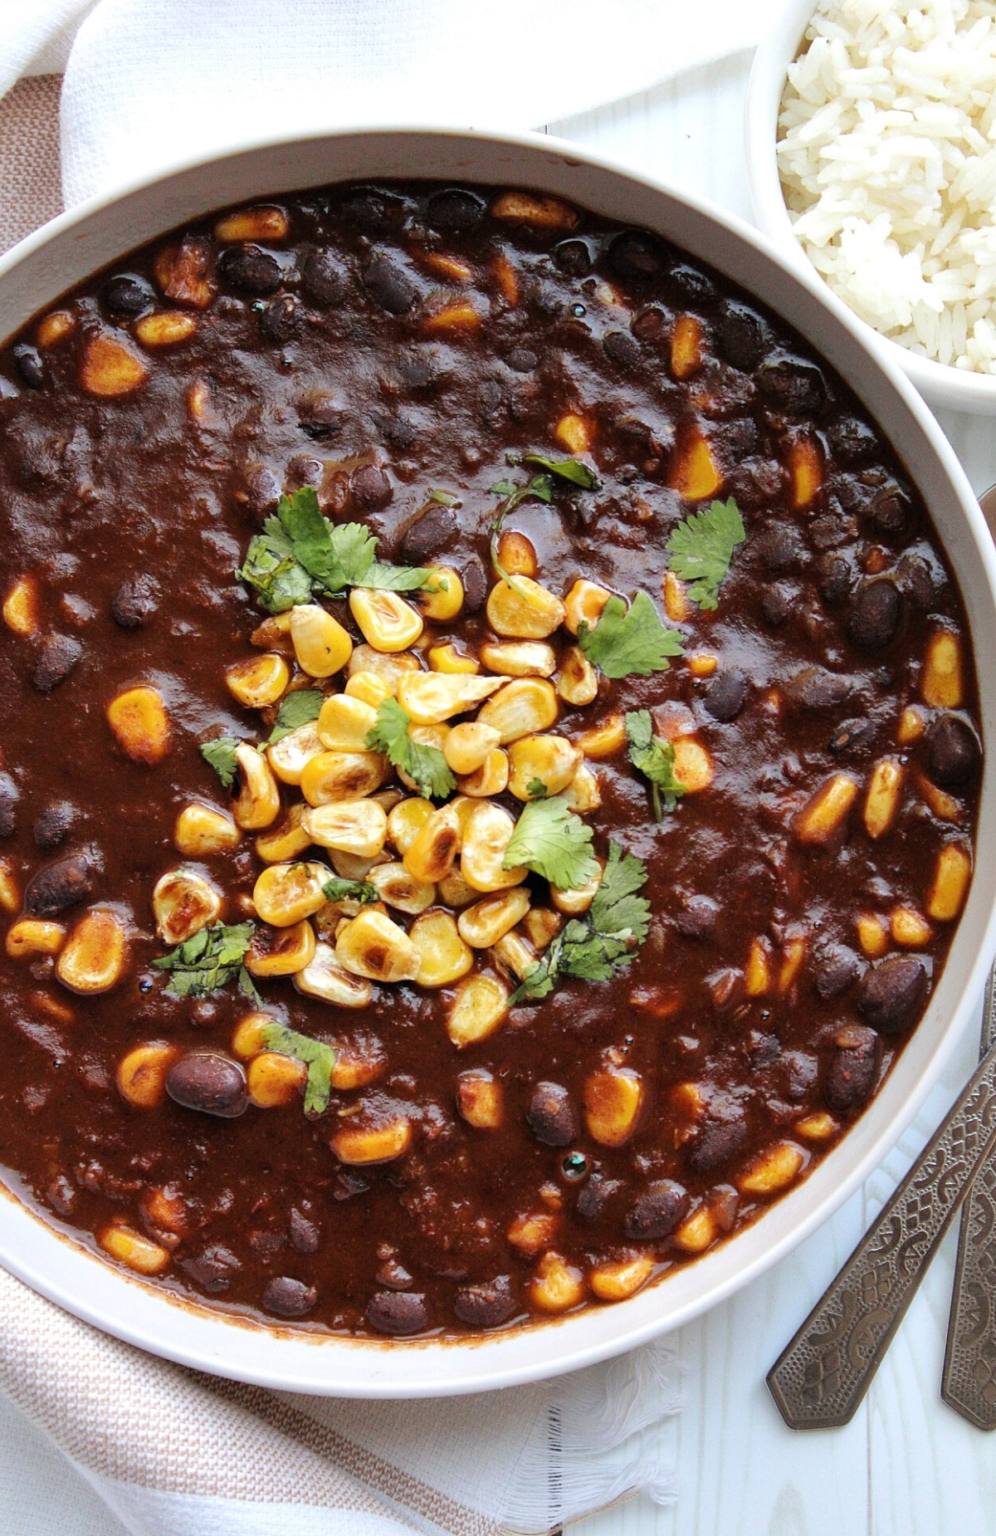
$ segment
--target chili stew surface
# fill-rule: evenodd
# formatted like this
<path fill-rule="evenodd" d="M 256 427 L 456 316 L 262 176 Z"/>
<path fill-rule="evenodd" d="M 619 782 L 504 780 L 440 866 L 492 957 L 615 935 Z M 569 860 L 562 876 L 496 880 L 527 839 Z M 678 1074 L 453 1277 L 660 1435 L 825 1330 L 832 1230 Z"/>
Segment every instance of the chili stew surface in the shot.
<path fill-rule="evenodd" d="M 157 1284 L 246 1315 L 352 1334 L 467 1333 L 622 1300 L 748 1223 L 832 1149 L 877 1090 L 935 987 L 970 880 L 981 752 L 973 655 L 960 594 L 927 512 L 891 446 L 839 379 L 801 339 L 732 284 L 661 240 L 533 192 L 419 184 L 337 187 L 242 208 L 187 226 L 78 288 L 0 355 L 0 658 L 0 907 L 3 913 L 0 1156 L 8 1185 L 50 1220 Z"/>

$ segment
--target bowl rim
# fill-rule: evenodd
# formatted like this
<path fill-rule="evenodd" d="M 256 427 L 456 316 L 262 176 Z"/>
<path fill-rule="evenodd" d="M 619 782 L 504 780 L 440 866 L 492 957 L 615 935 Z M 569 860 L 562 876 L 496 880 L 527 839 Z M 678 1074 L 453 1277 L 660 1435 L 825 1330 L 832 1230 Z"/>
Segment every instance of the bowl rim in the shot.
<path fill-rule="evenodd" d="M 744 139 L 751 204 L 756 223 L 793 265 L 814 275 L 831 293 L 835 292 L 815 268 L 796 235 L 782 191 L 777 162 L 777 124 L 788 68 L 797 56 L 808 25 L 817 8 L 817 0 L 790 0 L 763 35 L 754 55 L 744 108 Z M 996 376 L 957 368 L 917 354 L 881 333 L 851 310 L 854 318 L 879 347 L 885 348 L 926 399 L 945 407 L 983 413 L 996 409 Z"/>
<path fill-rule="evenodd" d="M 737 1237 L 615 1308 L 595 1308 L 528 1328 L 467 1341 L 381 1341 L 320 1336 L 256 1325 L 192 1304 L 111 1266 L 21 1204 L 13 1193 L 0 1202 L 0 1259 L 10 1271 L 71 1313 L 148 1352 L 215 1374 L 274 1388 L 342 1396 L 395 1399 L 477 1392 L 535 1381 L 597 1363 L 681 1326 L 762 1274 L 824 1222 L 882 1161 L 932 1088 L 975 1008 L 996 939 L 996 907 L 984 888 L 980 862 L 953 942 L 973 915 L 970 960 L 956 978 L 948 965 L 941 983 L 956 995 L 943 1022 L 932 1023 L 927 1059 L 901 1098 L 897 1082 L 911 1043 L 862 1118 L 813 1174 Z M 712 226 L 741 249 L 745 244 L 774 277 L 797 284 L 829 319 L 830 342 L 849 351 L 854 368 L 868 364 L 890 408 L 919 432 L 926 457 L 938 471 L 957 523 L 968 535 L 959 570 L 979 569 L 979 619 L 996 635 L 996 554 L 977 503 L 953 450 L 922 401 L 890 357 L 868 341 L 867 330 L 812 271 L 796 271 L 779 247 L 737 217 L 704 198 L 553 136 L 444 126 L 386 124 L 291 135 L 267 135 L 228 150 L 198 156 L 89 200 L 33 234 L 0 259 L 0 281 L 68 236 L 85 253 L 85 225 L 139 194 L 162 191 L 187 171 L 209 168 L 215 176 L 254 157 L 314 146 L 334 154 L 350 141 L 420 140 L 439 149 L 467 145 L 472 152 L 507 151 L 530 162 L 531 184 L 554 192 L 576 166 L 635 197 L 640 191 Z M 996 767 L 986 764 L 978 842 L 996 794 Z M 996 732 L 996 679 L 987 690 L 980 666 L 980 697 Z M 172 1306 L 185 1325 L 171 1332 L 164 1323 Z M 679 1297 L 669 1309 L 651 1301 Z M 181 220 L 167 216 L 160 234 Z M 499 175 L 476 180 L 508 185 Z M 327 180 L 351 179 L 336 169 Z M 984 879 L 996 888 L 996 869 Z M 885 407 L 869 407 L 877 419 Z"/>

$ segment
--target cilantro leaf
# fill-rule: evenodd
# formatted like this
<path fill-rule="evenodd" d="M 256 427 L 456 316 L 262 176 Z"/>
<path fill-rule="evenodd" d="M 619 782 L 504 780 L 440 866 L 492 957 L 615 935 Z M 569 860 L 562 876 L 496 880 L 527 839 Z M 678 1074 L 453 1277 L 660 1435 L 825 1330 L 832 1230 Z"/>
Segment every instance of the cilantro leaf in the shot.
<path fill-rule="evenodd" d="M 670 812 L 675 808 L 677 801 L 684 793 L 684 787 L 674 776 L 675 749 L 671 743 L 662 740 L 654 734 L 650 710 L 641 710 L 625 714 L 625 726 L 629 744 L 629 758 L 635 768 L 650 780 L 655 817 L 659 823 L 662 819 L 662 794 L 664 808 Z"/>
<path fill-rule="evenodd" d="M 429 500 L 438 504 L 451 507 L 460 505 L 460 500 L 458 496 L 443 489 L 439 488 L 432 488 L 429 492 Z"/>
<path fill-rule="evenodd" d="M 273 1020 L 262 1027 L 261 1036 L 268 1049 L 294 1058 L 306 1065 L 308 1069 L 304 1098 L 304 1113 L 313 1116 L 321 1115 L 328 1107 L 331 1090 L 331 1078 L 339 1053 L 335 1047 L 301 1034 Z"/>
<path fill-rule="evenodd" d="M 545 798 L 548 794 L 548 789 L 546 784 L 538 778 L 534 778 L 527 784 L 526 789 L 527 796 L 531 800 Z"/>
<path fill-rule="evenodd" d="M 272 613 L 281 612 L 297 604 L 306 603 L 317 593 L 339 595 L 349 587 L 365 585 L 398 590 L 414 590 L 424 586 L 429 579 L 428 571 L 376 562 L 377 540 L 362 523 L 334 524 L 322 514 L 314 487 L 304 487 L 289 496 L 281 496 L 276 515 L 265 520 L 263 532 L 251 540 L 244 564 L 237 574 L 255 589 L 260 606 Z"/>
<path fill-rule="evenodd" d="M 582 620 L 578 632 L 578 643 L 585 655 L 611 680 L 634 675 L 646 676 L 669 668 L 667 657 L 683 654 L 682 637 L 676 632 L 665 628 L 651 599 L 642 590 L 635 595 L 628 609 L 622 599 L 611 595 L 594 629 Z"/>
<path fill-rule="evenodd" d="M 573 918 L 554 939 L 537 965 L 530 970 L 510 998 L 511 1005 L 523 1000 L 538 1001 L 547 996 L 562 977 L 590 980 L 609 980 L 616 970 L 630 963 L 648 934 L 650 909 L 648 901 L 638 894 L 648 878 L 645 865 L 632 855 L 624 853 L 618 844 L 610 841 L 608 858 L 598 891 L 587 913 L 581 918 Z"/>
<path fill-rule="evenodd" d="M 233 785 L 237 769 L 236 750 L 241 743 L 234 737 L 222 736 L 200 746 L 200 753 L 217 774 L 224 788 L 230 789 Z"/>
<path fill-rule="evenodd" d="M 491 487 L 491 492 L 505 500 L 501 513 L 501 519 L 509 513 L 523 501 L 530 498 L 537 499 L 545 503 L 551 503 L 553 492 L 553 483 L 548 473 L 533 476 L 525 486 L 518 486 L 507 480 L 500 481 Z"/>
<path fill-rule="evenodd" d="M 599 483 L 596 474 L 578 459 L 570 458 L 559 461 L 555 461 L 536 453 L 530 453 L 523 456 L 523 463 L 536 467 L 584 489 L 591 490 L 597 488 Z"/>
<path fill-rule="evenodd" d="M 379 900 L 377 888 L 371 882 L 357 881 L 336 877 L 331 879 L 323 885 L 323 892 L 328 902 L 354 901 L 362 905 Z"/>
<path fill-rule="evenodd" d="M 504 855 L 503 868 L 508 870 L 522 864 L 544 877 L 559 890 L 581 888 L 597 875 L 599 866 L 591 851 L 592 831 L 584 822 L 570 811 L 565 801 L 554 798 L 529 800 L 520 815 Z"/>
<path fill-rule="evenodd" d="M 389 697 L 380 704 L 375 722 L 365 738 L 368 749 L 386 754 L 393 765 L 408 774 L 415 782 L 421 794 L 428 799 L 445 799 L 456 787 L 456 780 L 439 748 L 415 742 L 407 732 L 412 719 L 396 699 Z"/>
<path fill-rule="evenodd" d="M 273 727 L 267 741 L 267 745 L 275 744 L 296 729 L 317 719 L 324 701 L 324 696 L 320 691 L 312 689 L 302 689 L 287 694 L 279 706 Z"/>
<path fill-rule="evenodd" d="M 243 963 L 256 928 L 252 922 L 231 926 L 216 924 L 206 927 L 152 963 L 153 968 L 171 972 L 168 990 L 178 996 L 202 996 L 217 990 L 237 978 L 244 993 L 257 1000 L 258 994 Z"/>
<path fill-rule="evenodd" d="M 734 552 L 747 536 L 742 517 L 734 501 L 730 499 L 724 503 L 714 500 L 708 508 L 690 515 L 673 530 L 667 544 L 670 568 L 680 578 L 692 583 L 689 594 L 702 610 L 716 610 L 719 588 L 729 569 Z"/>

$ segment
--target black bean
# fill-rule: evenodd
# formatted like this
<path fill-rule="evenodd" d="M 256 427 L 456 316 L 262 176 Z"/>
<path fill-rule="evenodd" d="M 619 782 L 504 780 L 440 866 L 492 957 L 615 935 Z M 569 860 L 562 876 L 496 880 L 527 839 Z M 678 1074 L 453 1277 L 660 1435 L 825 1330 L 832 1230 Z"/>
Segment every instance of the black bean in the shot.
<path fill-rule="evenodd" d="M 675 262 L 666 275 L 668 290 L 684 304 L 703 305 L 712 303 L 718 297 L 715 285 L 709 277 L 697 267 L 683 262 Z"/>
<path fill-rule="evenodd" d="M 898 486 L 887 486 L 875 494 L 868 509 L 869 520 L 882 535 L 893 540 L 901 540 L 910 536 L 915 518 L 912 502 L 908 494 Z"/>
<path fill-rule="evenodd" d="M 844 721 L 836 729 L 828 744 L 828 750 L 836 757 L 853 757 L 869 749 L 872 745 L 875 733 L 875 723 L 867 718 L 857 718 Z"/>
<path fill-rule="evenodd" d="M 646 1193 L 637 1199 L 627 1212 L 625 1220 L 625 1233 L 630 1238 L 640 1240 L 662 1239 L 672 1232 L 684 1215 L 689 1204 L 687 1191 L 679 1184 L 670 1180 L 662 1180 L 651 1184 Z"/>
<path fill-rule="evenodd" d="M 818 949 L 815 959 L 814 986 L 818 995 L 825 1000 L 838 996 L 846 990 L 856 978 L 860 969 L 860 960 L 856 953 L 845 946 L 828 942 Z"/>
<path fill-rule="evenodd" d="M 154 307 L 155 301 L 154 291 L 148 282 L 135 274 L 120 274 L 111 277 L 103 286 L 102 295 L 105 306 L 112 315 L 130 318 L 135 317 Z"/>
<path fill-rule="evenodd" d="M 320 1244 L 320 1233 L 317 1225 L 296 1208 L 291 1209 L 288 1225 L 288 1233 L 292 1247 L 299 1252 L 309 1254 L 317 1251 Z"/>
<path fill-rule="evenodd" d="M 339 203 L 339 212 L 362 230 L 371 233 L 382 233 L 401 222 L 405 213 L 405 199 L 378 187 L 359 187 L 351 189 L 343 195 Z"/>
<path fill-rule="evenodd" d="M 523 346 L 518 346 L 513 348 L 505 354 L 504 361 L 509 368 L 518 373 L 525 374 L 533 372 L 538 365 L 538 355 L 532 350 Z"/>
<path fill-rule="evenodd" d="M 805 543 L 799 530 L 791 524 L 775 523 L 762 533 L 757 542 L 757 551 L 766 569 L 777 573 L 787 571 L 801 564 L 807 553 Z"/>
<path fill-rule="evenodd" d="M 928 771 L 933 782 L 947 789 L 957 789 L 968 785 L 976 777 L 981 759 L 981 747 L 973 729 L 967 722 L 952 714 L 944 714 L 931 731 L 929 742 Z"/>
<path fill-rule="evenodd" d="M 602 346 L 609 359 L 619 367 L 625 369 L 635 366 L 640 356 L 640 347 L 638 342 L 628 331 L 614 330 L 609 332 L 603 337 Z"/>
<path fill-rule="evenodd" d="M 592 252 L 588 241 L 579 237 L 571 237 L 560 242 L 554 247 L 553 258 L 558 268 L 568 276 L 581 277 L 588 275 L 593 265 Z"/>
<path fill-rule="evenodd" d="M 409 391 L 420 393 L 430 393 L 434 391 L 445 376 L 436 359 L 426 353 L 417 353 L 411 356 L 402 358 L 397 364 L 399 378 Z"/>
<path fill-rule="evenodd" d="M 536 1139 L 545 1145 L 553 1147 L 564 1147 L 569 1145 L 577 1135 L 577 1121 L 568 1090 L 560 1084 L 544 1081 L 534 1087 L 526 1114 L 526 1119 Z"/>
<path fill-rule="evenodd" d="M 705 939 L 710 937 L 715 929 L 718 913 L 718 904 L 711 898 L 705 895 L 698 894 L 688 897 L 673 918 L 673 924 L 676 930 L 684 936 L 693 939 Z"/>
<path fill-rule="evenodd" d="M 255 522 L 261 522 L 265 515 L 276 510 L 282 491 L 281 483 L 270 467 L 263 465 L 255 465 L 246 470 L 244 481 L 244 502 Z"/>
<path fill-rule="evenodd" d="M 871 1025 L 880 1032 L 889 1035 L 901 1032 L 920 1010 L 928 990 L 928 972 L 922 958 L 907 955 L 889 957 L 867 972 L 862 980 L 858 996 L 858 1008 Z"/>
<path fill-rule="evenodd" d="M 779 1070 L 784 1079 L 784 1096 L 791 1102 L 797 1102 L 806 1097 L 816 1080 L 818 1069 L 817 1059 L 805 1051 L 787 1051 L 782 1055 L 779 1065 Z"/>
<path fill-rule="evenodd" d="M 432 505 L 409 524 L 402 535 L 400 549 L 403 562 L 415 566 L 422 566 L 437 556 L 456 533 L 458 519 L 453 507 L 438 503 Z"/>
<path fill-rule="evenodd" d="M 747 680 L 743 672 L 737 668 L 724 668 L 715 674 L 706 687 L 704 695 L 704 707 L 715 720 L 722 723 L 728 723 L 736 719 L 742 710 L 747 696 Z"/>
<path fill-rule="evenodd" d="M 374 510 L 382 509 L 391 501 L 393 494 L 391 483 L 382 469 L 375 464 L 366 464 L 354 470 L 350 479 L 350 490 L 353 501 L 360 508 Z"/>
<path fill-rule="evenodd" d="M 714 340 L 717 351 L 723 359 L 742 371 L 751 372 L 759 365 L 767 349 L 771 333 L 767 322 L 752 308 L 739 300 L 725 299 L 720 304 L 714 326 Z"/>
<path fill-rule="evenodd" d="M 13 348 L 13 354 L 16 371 L 21 380 L 28 388 L 37 389 L 43 387 L 45 379 L 44 368 L 40 353 L 34 348 L 24 343 Z"/>
<path fill-rule="evenodd" d="M 0 771 L 0 838 L 10 837 L 16 831 L 16 809 L 19 798 L 19 792 L 14 782 L 8 774 Z"/>
<path fill-rule="evenodd" d="M 754 1030 L 747 1036 L 747 1058 L 752 1069 L 759 1071 L 771 1065 L 780 1056 L 781 1044 L 777 1035 Z"/>
<path fill-rule="evenodd" d="M 83 654 L 83 648 L 80 642 L 73 637 L 58 634 L 45 637 L 35 660 L 31 675 L 32 686 L 38 691 L 46 694 L 52 691 L 66 679 L 78 664 Z"/>
<path fill-rule="evenodd" d="M 367 1320 L 374 1329 L 389 1336 L 408 1336 L 424 1331 L 431 1324 L 424 1294 L 419 1293 L 385 1291 L 376 1293 L 369 1300 L 366 1309 Z"/>
<path fill-rule="evenodd" d="M 485 214 L 486 204 L 480 196 L 464 188 L 447 188 L 431 195 L 426 206 L 426 221 L 430 227 L 442 233 L 465 234 L 477 228 Z"/>
<path fill-rule="evenodd" d="M 281 1275 L 269 1281 L 262 1294 L 261 1303 L 264 1310 L 274 1315 L 286 1318 L 297 1318 L 307 1315 L 314 1307 L 317 1300 L 316 1289 L 297 1279 Z"/>
<path fill-rule="evenodd" d="M 854 679 L 847 675 L 831 672 L 821 666 L 805 666 L 791 678 L 786 686 L 786 692 L 789 697 L 807 709 L 819 709 L 839 707 L 851 694 L 854 688 Z"/>
<path fill-rule="evenodd" d="M 473 1328 L 493 1328 L 507 1322 L 518 1309 L 510 1277 L 499 1276 L 487 1283 L 468 1286 L 457 1290 L 454 1299 L 454 1313 L 458 1320 Z"/>
<path fill-rule="evenodd" d="M 775 459 L 751 455 L 739 464 L 732 466 L 727 481 L 727 491 L 744 508 L 769 508 L 772 502 L 776 501 L 784 487 L 786 477 L 784 467 Z"/>
<path fill-rule="evenodd" d="M 660 342 L 665 335 L 669 321 L 668 313 L 659 306 L 651 305 L 639 310 L 631 321 L 631 330 L 634 336 L 641 341 Z"/>
<path fill-rule="evenodd" d="M 786 622 L 791 612 L 794 594 L 794 590 L 778 582 L 767 588 L 763 595 L 761 604 L 762 614 L 766 623 L 773 628 L 779 628 Z"/>
<path fill-rule="evenodd" d="M 24 907 L 27 914 L 33 917 L 53 917 L 86 899 L 93 893 L 93 874 L 88 859 L 82 855 L 69 855 L 37 871 L 29 881 L 24 894 Z"/>
<path fill-rule="evenodd" d="M 583 1221 L 590 1222 L 599 1219 L 604 1213 L 612 1198 L 623 1189 L 621 1181 L 609 1179 L 596 1171 L 579 1191 L 575 1208 L 577 1216 Z"/>
<path fill-rule="evenodd" d="M 111 600 L 111 612 L 116 624 L 125 629 L 132 630 L 141 627 L 147 619 L 155 613 L 158 605 L 158 592 L 155 584 L 149 576 L 143 574 L 127 578 L 118 589 Z"/>
<path fill-rule="evenodd" d="M 829 441 L 835 457 L 843 464 L 854 465 L 865 462 L 877 451 L 878 445 L 876 434 L 866 422 L 852 416 L 843 416 L 834 421 L 828 428 Z"/>
<path fill-rule="evenodd" d="M 218 1294 L 228 1290 L 233 1278 L 237 1277 L 241 1269 L 241 1262 L 230 1249 L 219 1244 L 208 1245 L 200 1254 L 178 1259 L 179 1267 L 209 1294 Z"/>
<path fill-rule="evenodd" d="M 748 1134 L 748 1128 L 741 1112 L 731 1110 L 728 1116 L 707 1115 L 693 1140 L 688 1144 L 687 1159 L 690 1169 L 697 1173 L 707 1172 L 728 1161 L 744 1147 Z"/>
<path fill-rule="evenodd" d="M 262 250 L 254 244 L 233 245 L 225 249 L 219 258 L 218 269 L 220 276 L 232 287 L 240 291 L 256 295 L 270 295 L 280 287 L 283 275 L 280 263 L 272 253 Z"/>
<path fill-rule="evenodd" d="M 818 414 L 826 399 L 826 384 L 820 369 L 806 359 L 792 355 L 783 354 L 766 360 L 756 371 L 755 378 L 759 390 L 766 402 L 787 414 L 795 416 L 812 416 Z"/>
<path fill-rule="evenodd" d="M 275 345 L 281 345 L 291 340 L 299 332 L 301 319 L 296 298 L 291 294 L 285 294 L 269 302 L 259 315 L 259 329 L 263 339 Z"/>
<path fill-rule="evenodd" d="M 847 596 L 850 586 L 850 568 L 846 559 L 839 555 L 830 554 L 823 557 L 820 562 L 819 589 L 824 601 L 831 606 L 838 604 Z"/>
<path fill-rule="evenodd" d="M 330 250 L 319 250 L 310 252 L 303 265 L 301 277 L 302 291 L 309 300 L 322 307 L 327 307 L 341 300 L 344 289 L 344 277 L 336 258 Z"/>
<path fill-rule="evenodd" d="M 665 252 L 659 239 L 646 231 L 633 229 L 622 231 L 613 238 L 609 246 L 607 256 L 609 267 L 616 276 L 627 281 L 644 282 L 660 276 L 664 268 Z"/>
<path fill-rule="evenodd" d="M 886 578 L 864 582 L 858 589 L 852 601 L 847 626 L 849 636 L 854 645 L 863 650 L 878 650 L 889 644 L 898 630 L 901 617 L 901 596 L 895 584 Z"/>
<path fill-rule="evenodd" d="M 226 1118 L 233 1118 L 242 1114 L 248 1103 L 244 1070 L 238 1063 L 216 1051 L 190 1051 L 173 1064 L 166 1076 L 166 1091 L 175 1102 L 190 1109 Z"/>
<path fill-rule="evenodd" d="M 51 804 L 42 811 L 34 823 L 33 836 L 37 847 L 43 851 L 49 851 L 59 846 L 65 839 L 71 830 L 76 814 L 75 807 L 69 802 L 62 801 Z"/>
<path fill-rule="evenodd" d="M 850 1112 L 864 1104 L 870 1097 L 877 1081 L 882 1051 L 880 1036 L 873 1029 L 859 1025 L 846 1025 L 837 1032 L 834 1041 L 834 1049 L 824 1090 L 824 1096 L 829 1108 L 839 1113 Z"/>
<path fill-rule="evenodd" d="M 483 564 L 478 557 L 472 557 L 464 566 L 460 572 L 464 593 L 464 613 L 475 614 L 483 608 L 487 595 L 487 577 Z"/>
<path fill-rule="evenodd" d="M 413 421 L 403 413 L 389 414 L 372 411 L 369 418 L 374 427 L 384 441 L 401 453 L 409 451 L 417 441 L 419 436 L 418 429 Z"/>
<path fill-rule="evenodd" d="M 374 256 L 363 270 L 362 277 L 366 289 L 381 307 L 395 315 L 403 315 L 411 309 L 417 299 L 417 287 L 410 276 L 392 255 L 382 252 Z"/>
<path fill-rule="evenodd" d="M 331 395 L 317 394 L 303 400 L 299 406 L 299 427 L 310 439 L 318 441 L 330 441 L 341 435 L 344 417 L 344 410 Z"/>

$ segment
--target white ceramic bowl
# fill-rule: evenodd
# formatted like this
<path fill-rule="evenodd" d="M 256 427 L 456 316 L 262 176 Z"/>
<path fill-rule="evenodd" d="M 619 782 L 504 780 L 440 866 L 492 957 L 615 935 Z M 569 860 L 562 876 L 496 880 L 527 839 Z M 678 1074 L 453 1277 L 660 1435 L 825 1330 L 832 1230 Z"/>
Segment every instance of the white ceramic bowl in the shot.
<path fill-rule="evenodd" d="M 800 271 L 749 226 L 715 208 L 555 139 L 436 130 L 383 129 L 263 143 L 91 202 L 51 223 L 0 260 L 0 331 L 7 335 L 59 294 L 105 264 L 186 219 L 225 204 L 344 179 L 427 177 L 532 187 L 566 197 L 605 215 L 655 229 L 742 285 L 809 339 L 864 400 L 898 449 L 930 508 L 962 587 L 978 657 L 996 656 L 996 558 L 980 512 L 951 448 L 923 404 L 892 362 L 811 272 Z M 623 1304 L 592 1309 L 553 1323 L 465 1343 L 349 1341 L 257 1326 L 169 1297 L 162 1289 L 126 1275 L 40 1221 L 12 1196 L 0 1200 L 0 1262 L 39 1291 L 100 1328 L 156 1353 L 220 1375 L 293 1390 L 362 1397 L 415 1397 L 476 1391 L 542 1378 L 611 1356 L 675 1327 L 730 1295 L 784 1255 L 831 1213 L 887 1153 L 929 1090 L 978 998 L 993 942 L 996 860 L 981 860 L 944 973 L 922 1021 L 881 1091 L 843 1143 L 802 1184 L 740 1235 Z M 996 754 L 989 754 L 983 787 L 979 847 L 996 845 Z M 981 666 L 982 712 L 986 742 L 996 740 L 996 672 Z"/>
<path fill-rule="evenodd" d="M 749 184 L 755 221 L 794 270 L 803 271 L 823 283 L 795 235 L 781 187 L 776 152 L 778 118 L 788 70 L 801 50 L 804 35 L 815 8 L 815 0 L 790 0 L 780 18 L 765 34 L 756 52 L 749 83 L 746 107 L 745 140 Z M 917 355 L 856 319 L 864 334 L 899 365 L 925 399 L 934 406 L 981 414 L 996 414 L 996 375 L 968 372 Z"/>

